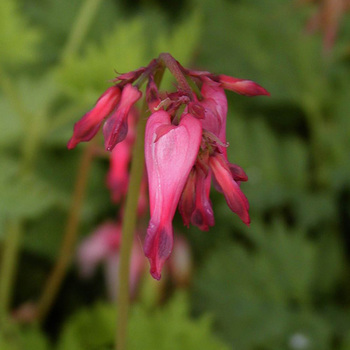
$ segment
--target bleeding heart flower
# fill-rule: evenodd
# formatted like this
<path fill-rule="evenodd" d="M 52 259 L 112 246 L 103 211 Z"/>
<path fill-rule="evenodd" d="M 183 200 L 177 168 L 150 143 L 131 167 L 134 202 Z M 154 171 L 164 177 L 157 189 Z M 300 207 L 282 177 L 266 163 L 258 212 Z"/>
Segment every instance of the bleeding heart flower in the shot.
<path fill-rule="evenodd" d="M 202 129 L 200 121 L 189 114 L 183 115 L 178 126 L 172 124 L 170 116 L 166 111 L 159 111 L 152 114 L 148 120 L 146 127 L 145 140 L 145 155 L 149 186 L 150 205 L 151 217 L 145 240 L 144 249 L 146 256 L 149 258 L 151 266 L 151 273 L 154 278 L 160 279 L 162 266 L 169 256 L 171 252 L 173 244 L 173 234 L 172 221 L 182 192 L 189 174 L 195 162 L 201 141 Z M 160 131 L 161 136 L 157 135 Z"/>

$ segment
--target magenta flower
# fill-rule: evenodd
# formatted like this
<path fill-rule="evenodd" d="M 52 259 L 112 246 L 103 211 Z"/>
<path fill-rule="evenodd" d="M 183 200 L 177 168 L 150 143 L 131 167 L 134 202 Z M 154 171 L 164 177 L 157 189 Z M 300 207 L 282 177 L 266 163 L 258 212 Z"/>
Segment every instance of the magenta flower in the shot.
<path fill-rule="evenodd" d="M 94 108 L 90 111 L 85 114 L 74 126 L 74 130 L 72 138 L 69 141 L 67 145 L 68 149 L 73 149 L 78 143 L 91 140 L 95 136 L 99 129 L 102 122 L 112 111 L 119 102 L 121 92 L 119 86 L 112 86 L 105 91 L 98 100 Z"/>
<path fill-rule="evenodd" d="M 72 138 L 69 141 L 67 147 L 70 149 L 74 148 L 78 143 L 91 140 L 97 133 L 104 119 L 110 116 L 107 120 L 104 126 L 103 131 L 105 138 L 105 146 L 106 150 L 111 151 L 117 143 L 123 141 L 127 135 L 128 127 L 127 119 L 130 109 L 143 94 L 135 87 L 130 84 L 125 85 L 121 90 L 121 86 L 112 86 L 101 96 L 92 110 L 87 113 L 75 124 Z"/>
<path fill-rule="evenodd" d="M 131 108 L 143 96 L 139 89 L 147 82 L 144 95 L 149 115 L 146 126 L 144 147 L 147 173 L 150 209 L 150 220 L 144 242 L 144 251 L 150 262 L 150 272 L 155 279 L 160 279 L 163 265 L 169 257 L 173 247 L 173 231 L 172 222 L 177 206 L 185 226 L 192 224 L 205 231 L 215 224 L 210 194 L 211 183 L 223 194 L 229 207 L 248 226 L 250 222 L 248 201 L 239 185 L 249 179 L 241 167 L 228 161 L 226 135 L 227 105 L 225 89 L 247 96 L 270 95 L 265 89 L 251 80 L 241 79 L 224 75 L 216 75 L 206 71 L 197 71 L 184 68 L 170 54 L 161 54 L 158 59 L 152 60 L 148 66 L 118 76 L 114 81 L 116 85 L 106 91 L 97 102 L 96 106 L 75 125 L 72 139 L 68 143 L 68 148 L 73 148 L 78 142 L 90 140 L 97 132 L 103 120 L 107 118 L 103 130 L 106 150 L 115 150 L 112 154 L 112 165 L 108 179 L 109 187 L 115 189 L 114 198 L 120 200 L 127 191 L 128 178 L 127 174 L 132 144 L 133 134 L 128 133 L 128 119 L 132 115 Z M 175 91 L 167 92 L 159 91 L 159 79 L 166 66 L 179 82 Z M 140 118 L 148 117 L 144 113 Z"/>
<path fill-rule="evenodd" d="M 131 108 L 140 98 L 143 94 L 137 88 L 132 86 L 131 84 L 127 84 L 122 91 L 120 101 L 117 107 L 111 116 L 107 120 L 103 128 L 103 132 L 105 140 L 105 149 L 110 151 L 114 148 L 116 144 L 124 140 L 127 134 L 128 130 L 128 115 Z"/>
<path fill-rule="evenodd" d="M 188 176 L 194 164 L 199 148 L 201 140 L 202 128 L 199 120 L 188 114 L 183 115 L 178 126 L 172 124 L 170 116 L 166 111 L 159 111 L 152 114 L 147 122 L 145 138 L 145 156 L 148 176 L 150 203 L 151 219 L 148 227 L 144 245 L 145 254 L 149 258 L 151 265 L 151 273 L 154 278 L 160 279 L 162 266 L 169 256 L 171 252 L 173 244 L 173 235 L 172 220 L 176 210 L 180 197 Z"/>
<path fill-rule="evenodd" d="M 128 116 L 128 129 L 129 131 L 125 139 L 114 147 L 110 154 L 110 165 L 106 180 L 108 187 L 111 193 L 111 198 L 114 203 L 119 203 L 124 196 L 127 192 L 128 188 L 129 176 L 129 166 L 131 158 L 131 153 L 135 138 L 135 128 L 138 116 L 138 111 L 135 109 L 131 109 Z"/>

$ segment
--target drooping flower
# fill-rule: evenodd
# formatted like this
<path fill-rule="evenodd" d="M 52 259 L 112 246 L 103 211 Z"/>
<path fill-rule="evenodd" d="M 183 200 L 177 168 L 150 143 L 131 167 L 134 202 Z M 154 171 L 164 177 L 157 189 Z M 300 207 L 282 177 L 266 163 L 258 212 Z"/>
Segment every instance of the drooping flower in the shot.
<path fill-rule="evenodd" d="M 103 128 L 103 132 L 105 140 L 105 149 L 109 151 L 113 150 L 116 144 L 124 140 L 127 134 L 128 130 L 128 115 L 131 108 L 140 98 L 142 94 L 138 89 L 130 84 L 128 84 L 123 88 L 119 104 L 113 114 L 107 120 Z"/>
<path fill-rule="evenodd" d="M 69 141 L 67 146 L 69 150 L 70 149 L 74 148 L 78 143 L 91 140 L 95 136 L 99 129 L 103 121 L 112 111 L 116 106 L 120 99 L 121 91 L 118 86 L 112 86 L 105 91 L 98 100 L 94 108 L 85 114 L 74 126 L 74 130 L 72 138 Z"/>
<path fill-rule="evenodd" d="M 178 125 L 173 125 L 169 114 L 164 111 L 159 111 L 152 114 L 148 120 L 146 127 L 145 142 L 145 156 L 148 176 L 150 203 L 151 219 L 148 227 L 144 245 L 145 254 L 149 258 L 151 265 L 151 273 L 154 278 L 160 279 L 162 266 L 171 253 L 173 242 L 173 233 L 172 222 L 180 197 L 188 176 L 194 164 L 200 146 L 202 130 L 199 120 L 189 114 L 183 115 Z"/>
<path fill-rule="evenodd" d="M 72 138 L 69 141 L 67 147 L 70 149 L 74 148 L 78 143 L 91 140 L 97 133 L 103 121 L 108 117 L 103 129 L 103 131 L 105 138 L 105 146 L 106 150 L 110 151 L 114 148 L 116 144 L 124 140 L 127 134 L 128 128 L 127 117 L 131 108 L 143 94 L 135 87 L 128 83 L 126 86 L 116 85 L 109 88 L 106 91 L 98 100 L 94 108 L 87 113 L 75 124 Z"/>
<path fill-rule="evenodd" d="M 245 224 L 250 224 L 248 201 L 240 188 L 240 184 L 248 179 L 242 168 L 229 162 L 227 155 L 226 129 L 227 109 L 227 100 L 224 90 L 230 90 L 245 96 L 269 95 L 266 89 L 250 80 L 186 69 L 169 54 L 164 53 L 145 67 L 118 76 L 113 90 L 105 93 L 108 98 L 100 99 L 94 109 L 88 113 L 75 126 L 73 136 L 69 143 L 69 148 L 73 148 L 78 142 L 88 140 L 95 135 L 103 120 L 109 116 L 103 128 L 106 150 L 115 150 L 111 156 L 117 157 L 109 178 L 110 188 L 113 181 L 118 192 L 114 197 L 120 199 L 126 192 L 128 178 L 126 173 L 131 152 L 132 142 L 128 142 L 128 118 L 131 108 L 141 96 L 140 88 L 146 81 L 145 97 L 150 115 L 147 122 L 144 143 L 151 216 L 144 243 L 144 251 L 150 262 L 152 276 L 160 280 L 162 267 L 172 251 L 173 245 L 173 231 L 172 222 L 177 206 L 186 227 L 191 223 L 203 230 L 207 230 L 214 225 L 214 213 L 210 199 L 211 182 L 217 190 L 223 194 L 230 209 L 238 215 Z M 176 91 L 168 92 L 160 91 L 158 82 L 166 66 L 179 82 Z M 119 91 L 118 99 L 109 96 L 114 96 L 111 91 Z"/>

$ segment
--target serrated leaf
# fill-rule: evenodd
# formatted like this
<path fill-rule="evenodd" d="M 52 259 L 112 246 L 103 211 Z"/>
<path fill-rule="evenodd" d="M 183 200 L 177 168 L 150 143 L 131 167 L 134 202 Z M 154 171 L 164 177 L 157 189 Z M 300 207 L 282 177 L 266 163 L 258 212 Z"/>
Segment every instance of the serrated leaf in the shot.
<path fill-rule="evenodd" d="M 308 339 L 309 349 L 329 349 L 333 325 L 327 319 L 321 316 L 321 312 L 313 307 L 313 298 L 322 293 L 329 293 L 339 279 L 341 264 L 338 253 L 332 254 L 333 263 L 328 265 L 331 280 L 321 282 L 324 276 L 319 260 L 324 253 L 324 245 L 307 238 L 302 231 L 289 229 L 282 221 L 275 221 L 273 226 L 263 225 L 255 220 L 246 233 L 253 243 L 254 249 L 249 251 L 238 245 L 228 245 L 216 251 L 207 261 L 197 277 L 194 301 L 198 309 L 212 312 L 215 316 L 220 333 L 239 349 L 249 349 L 262 347 L 266 349 L 283 349 L 293 338 L 293 334 L 301 333 Z M 328 237 L 333 241 L 334 237 Z"/>

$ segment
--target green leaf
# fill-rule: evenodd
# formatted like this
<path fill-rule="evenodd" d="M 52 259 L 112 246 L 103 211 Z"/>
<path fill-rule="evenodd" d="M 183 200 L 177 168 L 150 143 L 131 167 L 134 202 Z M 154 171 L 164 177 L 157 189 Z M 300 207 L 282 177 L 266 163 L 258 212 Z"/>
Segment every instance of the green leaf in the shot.
<path fill-rule="evenodd" d="M 16 325 L 8 323 L 0 331 L 0 349 L 3 350 L 49 350 L 48 343 L 46 338 L 40 330 L 36 326 L 32 326 L 20 327 Z"/>
<path fill-rule="evenodd" d="M 227 139 L 229 143 L 228 152 L 229 161 L 241 165 L 248 175 L 249 181 L 241 186 L 243 191 L 249 199 L 253 211 L 256 210 L 262 211 L 272 207 L 285 204 L 306 190 L 308 177 L 308 152 L 306 146 L 299 138 L 291 136 L 282 138 L 276 135 L 264 120 L 260 118 L 248 119 L 239 114 L 233 114 L 232 111 L 228 117 L 227 130 Z"/>
<path fill-rule="evenodd" d="M 22 13 L 21 14 L 17 0 L 2 0 L 0 3 L 0 46 L 1 50 L 0 59 L 0 65 L 12 67 L 19 64 L 23 64 L 28 62 L 32 62 L 37 56 L 35 45 L 37 44 L 40 37 L 38 31 L 30 26 L 28 24 Z"/>
<path fill-rule="evenodd" d="M 38 177 L 33 175 L 19 174 L 19 166 L 17 162 L 7 157 L 2 157 L 0 160 L 0 167 L 2 170 L 0 173 L 0 211 L 2 216 L 6 217 L 34 217 L 48 209 L 52 205 L 53 205 L 59 196 L 49 185 Z"/>
<path fill-rule="evenodd" d="M 132 309 L 129 326 L 128 349 L 133 350 L 139 349 L 150 350 L 156 349 L 161 350 L 182 349 L 187 350 L 215 350 L 226 349 L 228 348 L 224 345 L 211 334 L 211 323 L 209 317 L 203 317 L 199 319 L 193 320 L 189 317 L 188 304 L 187 298 L 182 294 L 178 294 L 164 306 L 152 311 L 147 310 L 143 305 L 135 305 Z M 115 332 L 115 309 L 109 305 L 103 304 L 97 304 L 93 308 L 84 310 L 79 312 L 70 319 L 66 325 L 61 336 L 58 348 L 60 350 L 81 350 L 106 349 L 111 347 L 114 342 Z"/>
<path fill-rule="evenodd" d="M 58 69 L 58 74 L 67 91 L 75 96 L 94 95 L 94 99 L 99 94 L 106 89 L 108 80 L 109 82 L 114 76 L 113 70 L 120 72 L 127 72 L 148 64 L 151 59 L 159 55 L 159 50 L 167 50 L 174 54 L 176 59 L 178 55 L 183 61 L 180 63 L 187 64 L 195 48 L 194 45 L 198 38 L 199 28 L 199 17 L 195 14 L 189 17 L 182 23 L 175 25 L 170 34 L 166 25 L 162 22 L 159 14 L 152 12 L 146 12 L 142 16 L 137 16 L 131 19 L 125 20 L 120 20 L 110 32 L 110 34 L 102 39 L 99 45 L 93 44 L 87 46 L 83 55 L 73 58 Z M 189 32 L 188 41 L 183 41 L 183 32 Z M 155 27 L 155 21 L 159 27 Z"/>
<path fill-rule="evenodd" d="M 199 62 L 202 66 L 221 74 L 226 74 L 257 81 L 270 91 L 274 99 L 289 101 L 298 104 L 306 98 L 312 98 L 319 101 L 326 96 L 327 86 L 323 72 L 324 68 L 319 40 L 313 36 L 305 35 L 304 30 L 305 25 L 303 12 L 291 2 L 276 0 L 259 1 L 255 0 L 237 1 L 230 1 L 220 0 L 215 2 L 215 11 L 210 0 L 196 1 L 196 8 L 203 10 L 206 25 L 203 35 L 204 39 L 200 48 Z"/>
<path fill-rule="evenodd" d="M 281 221 L 275 221 L 273 225 L 263 225 L 255 220 L 246 232 L 253 246 L 250 251 L 238 244 L 222 246 L 213 253 L 197 276 L 193 300 L 198 310 L 212 312 L 219 331 L 234 346 L 242 350 L 255 348 L 272 349 L 284 349 L 293 340 L 294 335 L 301 334 L 308 339 L 309 349 L 329 349 L 333 330 L 332 323 L 322 315 L 321 310 L 316 307 L 316 296 L 332 292 L 340 277 L 342 262 L 339 245 L 332 234 L 327 237 L 328 244 L 337 247 L 331 254 L 332 262 L 328 264 L 326 270 L 322 270 L 326 263 L 320 265 L 320 259 L 324 258 L 324 245 L 307 238 L 303 231 L 289 228 Z M 322 279 L 327 270 L 327 281 Z"/>

